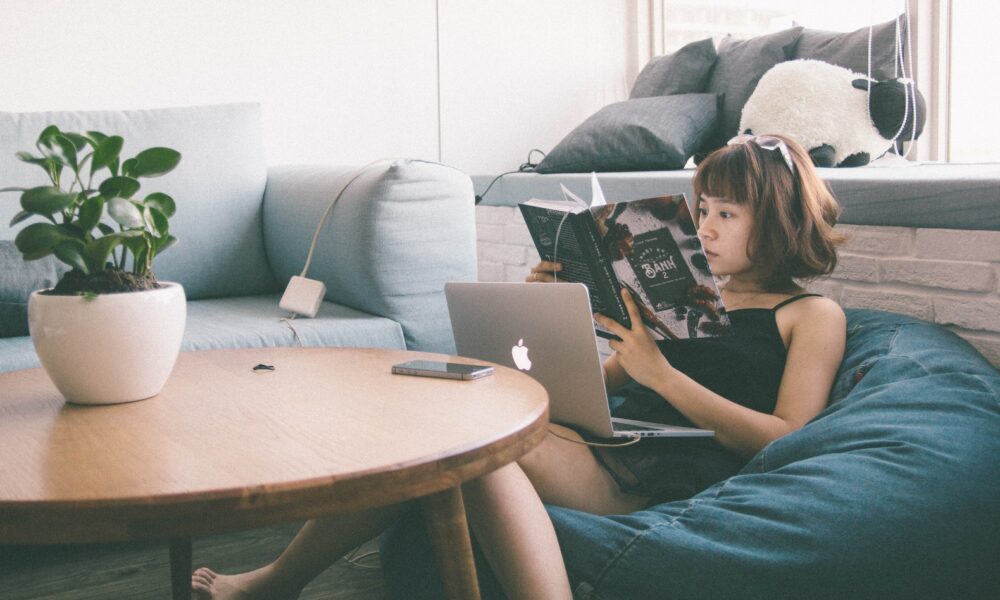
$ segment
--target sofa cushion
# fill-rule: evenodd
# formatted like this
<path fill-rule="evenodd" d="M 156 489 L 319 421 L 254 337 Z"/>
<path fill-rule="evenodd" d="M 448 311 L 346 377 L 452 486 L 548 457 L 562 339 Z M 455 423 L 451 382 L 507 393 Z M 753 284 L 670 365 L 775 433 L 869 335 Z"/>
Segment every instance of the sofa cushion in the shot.
<path fill-rule="evenodd" d="M 713 150 L 724 145 L 727 140 L 737 134 L 743 106 L 754 90 L 759 80 L 771 67 L 792 57 L 803 27 L 794 27 L 782 31 L 749 39 L 736 39 L 731 34 L 723 38 L 718 47 L 718 56 L 711 74 L 706 91 L 721 95 L 722 105 L 717 132 L 707 150 Z"/>
<path fill-rule="evenodd" d="M 0 373 L 23 369 L 39 367 L 40 363 L 34 348 L 33 343 L 30 336 L 24 336 L 0 338 Z"/>
<path fill-rule="evenodd" d="M 302 346 L 311 347 L 369 347 L 406 349 L 399 323 L 329 302 L 323 302 L 315 318 L 286 320 L 289 314 L 277 306 L 281 295 L 268 295 L 200 300 L 188 303 L 187 324 L 181 350 L 200 350 L 234 348 Z"/>
<path fill-rule="evenodd" d="M 27 306 L 28 297 L 32 291 L 53 287 L 61 275 L 70 268 L 52 256 L 32 261 L 24 261 L 21 254 L 11 241 L 0 241 L 0 338 L 28 335 Z"/>
<path fill-rule="evenodd" d="M 715 128 L 717 110 L 715 94 L 682 94 L 678 95 L 640 98 L 613 103 L 601 109 L 568 134 L 539 164 L 536 171 L 540 173 L 571 172 L 602 172 L 663 170 L 682 169 L 687 161 L 702 145 Z"/>
<path fill-rule="evenodd" d="M 678 94 L 701 93 L 705 91 L 709 75 L 717 56 L 714 41 L 710 38 L 689 43 L 671 54 L 654 57 L 646 65 L 637 77 L 630 94 L 629 99 Z"/>
<path fill-rule="evenodd" d="M 865 27 L 851 32 L 836 32 L 804 28 L 792 58 L 821 60 L 864 75 L 868 74 L 868 52 L 869 28 Z M 887 22 L 872 26 L 871 56 L 872 77 L 879 80 L 890 79 L 901 75 L 896 45 L 896 31 L 898 22 L 903 55 L 906 56 L 906 19 L 901 16 Z"/>
<path fill-rule="evenodd" d="M 176 214 L 170 221 L 171 232 L 180 242 L 154 260 L 153 268 L 158 279 L 181 282 L 189 299 L 274 292 L 275 285 L 263 250 L 261 207 L 266 178 L 259 106 L 252 104 L 225 105 L 128 111 L 0 113 L 0 187 L 44 185 L 49 182 L 41 169 L 15 159 L 15 151 L 33 151 L 39 133 L 51 123 L 66 131 L 96 130 L 125 137 L 123 156 L 130 156 L 150 146 L 167 146 L 179 151 L 183 158 L 176 169 L 162 178 L 140 180 L 145 191 L 161 191 L 173 197 L 177 204 Z M 14 194 L 2 194 L 0 205 L 0 239 L 13 239 L 20 226 L 10 229 L 7 224 L 19 208 Z"/>
<path fill-rule="evenodd" d="M 1000 375 L 968 344 L 940 326 L 889 313 L 847 309 L 849 335 L 845 357 L 830 406 L 803 428 L 779 439 L 760 451 L 740 473 L 688 499 L 662 504 L 628 515 L 604 517 L 557 507 L 549 507 L 577 598 L 623 598 L 673 597 L 816 598 L 995 597 L 1000 581 L 994 560 L 1000 550 L 1000 461 Z M 420 522 L 407 521 L 387 538 L 383 564 L 391 589 L 408 580 L 418 599 L 435 590 L 408 563 L 420 559 L 420 550 L 400 551 L 399 539 L 416 546 Z M 484 589 L 495 589 L 489 576 L 483 574 Z"/>

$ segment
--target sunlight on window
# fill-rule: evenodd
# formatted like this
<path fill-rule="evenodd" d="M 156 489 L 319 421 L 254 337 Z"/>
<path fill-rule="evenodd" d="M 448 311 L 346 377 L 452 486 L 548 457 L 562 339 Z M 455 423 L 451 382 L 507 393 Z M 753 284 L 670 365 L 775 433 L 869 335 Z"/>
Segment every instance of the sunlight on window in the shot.
<path fill-rule="evenodd" d="M 964 3 L 954 2 L 952 6 L 950 124 L 951 130 L 949 153 L 951 162 L 977 162 L 1000 161 L 1000 95 L 1000 84 L 997 80 L 992 36 L 996 34 L 996 26 L 1000 21 L 1000 3 Z"/>
<path fill-rule="evenodd" d="M 806 2 L 796 0 L 665 0 L 663 9 L 665 51 L 669 53 L 690 42 L 713 36 L 716 42 L 731 33 L 735 38 L 743 39 L 784 29 L 796 25 L 831 31 L 851 31 L 890 20 L 904 11 L 903 0 L 839 0 L 835 2 Z"/>

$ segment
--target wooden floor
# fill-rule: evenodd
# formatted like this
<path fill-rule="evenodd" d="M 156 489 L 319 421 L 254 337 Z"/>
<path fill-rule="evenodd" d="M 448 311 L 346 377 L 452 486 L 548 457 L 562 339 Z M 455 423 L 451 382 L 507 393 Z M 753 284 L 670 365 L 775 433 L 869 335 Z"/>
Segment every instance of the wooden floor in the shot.
<path fill-rule="evenodd" d="M 0 546 L 0 600 L 98 600 L 111 599 L 162 600 L 170 598 L 168 549 L 165 543 L 132 543 L 77 546 Z M 260 566 L 274 559 L 296 533 L 298 524 L 195 539 L 193 547 L 194 566 L 209 566 L 221 573 L 241 572 Z M 378 549 L 374 541 L 362 546 L 353 562 L 339 561 L 305 589 L 301 600 L 335 599 L 386 600 L 377 554 L 362 556 Z"/>

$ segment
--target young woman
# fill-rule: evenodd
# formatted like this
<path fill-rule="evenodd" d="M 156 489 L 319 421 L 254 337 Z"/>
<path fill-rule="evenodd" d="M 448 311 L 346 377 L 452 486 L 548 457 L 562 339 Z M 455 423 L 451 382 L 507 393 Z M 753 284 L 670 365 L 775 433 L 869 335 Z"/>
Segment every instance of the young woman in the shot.
<path fill-rule="evenodd" d="M 721 292 L 735 335 L 656 343 L 642 323 L 633 299 L 622 292 L 634 326 L 630 330 L 599 314 L 594 318 L 621 338 L 609 344 L 614 352 L 604 365 L 608 392 L 626 389 L 631 401 L 649 410 L 677 411 L 698 427 L 715 430 L 715 438 L 704 441 L 648 437 L 628 446 L 610 447 L 585 440 L 579 432 L 553 424 L 546 440 L 518 462 L 462 486 L 470 526 L 508 598 L 571 598 L 569 583 L 555 532 L 542 502 L 597 514 L 625 514 L 659 502 L 691 495 L 731 475 L 768 443 L 801 427 L 823 409 L 844 351 L 847 321 L 836 302 L 805 292 L 798 282 L 833 270 L 840 236 L 832 231 L 839 208 L 802 148 L 782 136 L 740 136 L 702 161 L 694 178 L 698 232 L 712 272 L 724 281 Z M 309 522 L 277 561 L 252 573 L 223 577 L 207 569 L 196 570 L 191 584 L 201 598 L 294 598 L 311 579 L 353 547 L 376 535 L 399 514 L 399 506 L 364 514 Z M 528 282 L 555 281 L 561 265 L 543 262 L 532 269 Z"/>

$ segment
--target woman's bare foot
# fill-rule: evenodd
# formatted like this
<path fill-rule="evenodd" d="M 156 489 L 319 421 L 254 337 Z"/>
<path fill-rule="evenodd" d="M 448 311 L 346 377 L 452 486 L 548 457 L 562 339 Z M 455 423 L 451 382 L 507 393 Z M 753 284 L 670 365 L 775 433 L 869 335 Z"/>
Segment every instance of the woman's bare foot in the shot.
<path fill-rule="evenodd" d="M 221 575 L 207 568 L 198 568 L 192 575 L 192 590 L 199 600 L 295 600 L 301 592 L 301 588 L 296 589 L 285 584 L 275 578 L 271 564 L 256 570 L 235 575 Z"/>

